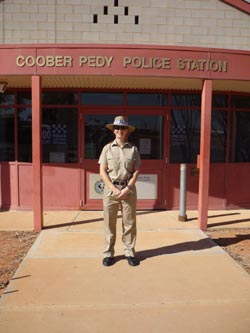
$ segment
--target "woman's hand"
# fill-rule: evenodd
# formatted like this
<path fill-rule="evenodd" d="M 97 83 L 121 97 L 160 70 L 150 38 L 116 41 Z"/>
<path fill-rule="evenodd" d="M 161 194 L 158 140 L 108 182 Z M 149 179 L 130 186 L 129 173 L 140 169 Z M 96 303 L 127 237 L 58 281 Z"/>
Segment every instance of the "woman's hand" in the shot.
<path fill-rule="evenodd" d="M 118 197 L 121 193 L 121 190 L 119 188 L 115 187 L 113 190 L 113 195 L 118 198 Z"/>
<path fill-rule="evenodd" d="M 119 195 L 117 195 L 117 199 L 125 199 L 130 191 L 131 190 L 127 187 L 126 187 L 121 190 L 120 191 Z"/>

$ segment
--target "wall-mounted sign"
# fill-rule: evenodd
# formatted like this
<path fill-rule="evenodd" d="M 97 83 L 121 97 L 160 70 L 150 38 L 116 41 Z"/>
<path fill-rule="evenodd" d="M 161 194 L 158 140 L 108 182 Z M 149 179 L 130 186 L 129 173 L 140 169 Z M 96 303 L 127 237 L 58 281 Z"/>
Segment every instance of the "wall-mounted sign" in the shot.
<path fill-rule="evenodd" d="M 120 66 L 124 68 L 144 69 L 171 70 L 171 69 L 193 71 L 202 71 L 223 72 L 227 72 L 228 68 L 228 63 L 226 60 L 182 58 L 178 58 L 175 62 L 170 57 L 138 57 L 125 56 L 121 59 Z M 80 68 L 84 67 L 95 68 L 107 67 L 111 68 L 114 62 L 117 66 L 117 62 L 114 56 L 86 56 L 81 55 L 76 59 L 68 55 L 49 55 L 43 56 L 41 55 L 37 56 L 27 55 L 29 56 L 18 55 L 16 59 L 16 65 L 19 67 L 72 67 L 77 66 Z"/>
<path fill-rule="evenodd" d="M 137 189 L 137 195 L 138 199 L 150 199 L 152 200 L 157 199 L 157 192 L 158 184 L 157 186 L 158 176 L 155 174 L 141 174 L 138 178 L 136 185 Z M 103 198 L 103 194 L 104 184 L 99 175 L 97 174 L 90 174 L 89 177 L 89 199 L 101 199 Z"/>
<path fill-rule="evenodd" d="M 90 46 L 86 45 L 78 46 L 70 45 L 70 47 L 64 46 L 25 46 L 17 47 L 2 46 L 0 50 L 0 69 L 1 75 L 92 75 L 132 76 L 135 75 L 139 77 L 147 76 L 210 79 L 244 80 L 249 81 L 250 74 L 249 57 L 249 52 L 247 51 L 184 47 L 122 46 L 117 45 L 109 46 Z"/>
<path fill-rule="evenodd" d="M 158 175 L 156 174 L 140 174 L 137 180 L 137 191 L 138 199 L 148 199 L 155 200 L 157 199 L 158 179 Z"/>

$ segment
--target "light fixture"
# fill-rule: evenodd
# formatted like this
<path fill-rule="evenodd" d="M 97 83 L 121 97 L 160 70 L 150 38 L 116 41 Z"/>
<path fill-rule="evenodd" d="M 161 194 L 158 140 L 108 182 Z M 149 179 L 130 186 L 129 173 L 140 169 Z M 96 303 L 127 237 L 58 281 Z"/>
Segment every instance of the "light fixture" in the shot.
<path fill-rule="evenodd" d="M 0 81 L 0 93 L 4 93 L 6 91 L 8 84 L 8 83 L 4 81 Z"/>

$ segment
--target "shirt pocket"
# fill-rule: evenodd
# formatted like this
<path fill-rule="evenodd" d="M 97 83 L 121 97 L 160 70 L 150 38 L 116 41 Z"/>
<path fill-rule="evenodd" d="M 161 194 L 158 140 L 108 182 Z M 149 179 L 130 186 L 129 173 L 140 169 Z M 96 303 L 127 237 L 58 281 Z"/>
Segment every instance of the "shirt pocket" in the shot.
<path fill-rule="evenodd" d="M 114 170 L 119 170 L 120 166 L 120 161 L 119 159 L 114 157 L 110 155 L 108 155 L 107 158 L 108 165 L 108 169 L 111 171 Z"/>
<path fill-rule="evenodd" d="M 129 172 L 133 171 L 134 161 L 136 161 L 132 158 L 126 158 L 125 162 L 125 166 L 126 170 L 131 171 Z"/>

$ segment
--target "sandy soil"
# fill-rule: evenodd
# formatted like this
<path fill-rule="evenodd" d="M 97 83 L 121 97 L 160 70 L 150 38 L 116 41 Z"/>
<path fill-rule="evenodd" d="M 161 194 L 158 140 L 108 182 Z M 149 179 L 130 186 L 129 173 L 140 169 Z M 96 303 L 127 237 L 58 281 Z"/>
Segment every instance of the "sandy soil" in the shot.
<path fill-rule="evenodd" d="M 238 263 L 250 274 L 250 228 L 233 228 L 227 229 L 210 229 L 205 233 L 222 248 L 229 253 L 234 260 Z"/>

